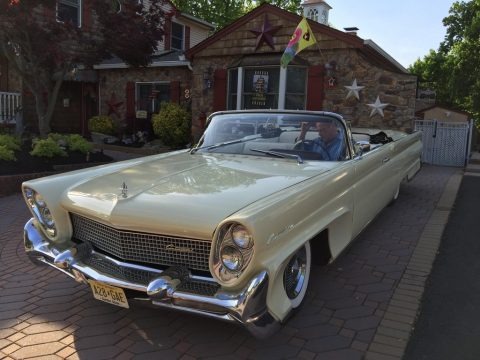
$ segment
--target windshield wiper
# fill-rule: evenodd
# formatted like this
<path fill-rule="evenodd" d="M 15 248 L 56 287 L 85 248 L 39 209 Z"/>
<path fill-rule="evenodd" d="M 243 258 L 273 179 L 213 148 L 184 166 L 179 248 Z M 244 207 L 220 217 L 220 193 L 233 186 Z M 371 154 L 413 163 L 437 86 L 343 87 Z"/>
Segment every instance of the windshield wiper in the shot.
<path fill-rule="evenodd" d="M 210 150 L 229 145 L 246 142 L 249 141 L 261 138 L 261 136 L 259 135 L 255 135 L 251 136 L 248 136 L 238 139 L 220 143 L 195 148 L 191 150 L 191 154 L 195 153 L 196 151 L 205 149 L 209 151 Z"/>
<path fill-rule="evenodd" d="M 297 160 L 299 164 L 303 164 L 304 162 L 300 155 L 296 154 L 285 153 L 277 151 L 268 150 L 264 150 L 251 148 L 249 149 L 250 151 L 259 152 L 265 154 L 282 158 L 293 158 Z"/>

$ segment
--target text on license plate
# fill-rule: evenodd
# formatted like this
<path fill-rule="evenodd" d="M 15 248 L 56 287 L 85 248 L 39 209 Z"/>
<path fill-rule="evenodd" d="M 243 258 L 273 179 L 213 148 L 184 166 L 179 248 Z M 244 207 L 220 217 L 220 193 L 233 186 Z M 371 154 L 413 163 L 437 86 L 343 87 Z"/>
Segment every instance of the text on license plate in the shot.
<path fill-rule="evenodd" d="M 91 287 L 94 298 L 111 304 L 126 308 L 130 308 L 128 302 L 124 292 L 122 288 L 120 288 L 104 284 L 93 280 L 88 280 Z"/>

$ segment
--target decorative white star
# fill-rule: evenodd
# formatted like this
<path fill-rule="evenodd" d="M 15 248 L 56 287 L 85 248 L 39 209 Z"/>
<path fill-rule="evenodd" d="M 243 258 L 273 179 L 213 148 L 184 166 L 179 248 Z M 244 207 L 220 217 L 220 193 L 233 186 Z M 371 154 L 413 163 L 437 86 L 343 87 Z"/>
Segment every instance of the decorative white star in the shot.
<path fill-rule="evenodd" d="M 359 99 L 359 91 L 363 89 L 366 86 L 358 86 L 357 83 L 357 79 L 354 79 L 354 80 L 351 86 L 345 86 L 345 88 L 347 88 L 349 90 L 347 95 L 346 98 L 347 100 L 351 95 L 355 96 L 358 101 Z"/>
<path fill-rule="evenodd" d="M 375 102 L 376 103 L 366 104 L 372 108 L 372 110 L 370 114 L 370 118 L 371 117 L 377 113 L 384 117 L 383 109 L 389 105 L 388 103 L 381 103 L 381 102 L 378 95 Z"/>

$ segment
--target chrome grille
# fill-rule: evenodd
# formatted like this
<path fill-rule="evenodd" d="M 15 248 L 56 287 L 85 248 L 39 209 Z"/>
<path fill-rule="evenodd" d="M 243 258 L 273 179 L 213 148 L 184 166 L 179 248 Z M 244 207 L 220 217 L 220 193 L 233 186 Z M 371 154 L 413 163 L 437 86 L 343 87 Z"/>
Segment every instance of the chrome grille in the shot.
<path fill-rule="evenodd" d="M 159 275 L 158 273 L 154 273 L 147 271 L 138 269 L 134 269 L 122 267 L 110 261 L 106 260 L 103 256 L 99 256 L 95 254 L 93 254 L 83 260 L 85 264 L 105 274 L 113 276 L 120 279 L 142 284 L 142 285 L 147 286 L 149 282 Z"/>
<path fill-rule="evenodd" d="M 191 269 L 203 271 L 209 271 L 208 262 L 211 245 L 210 241 L 172 237 L 154 234 L 135 232 L 116 229 L 76 214 L 71 214 L 73 229 L 73 237 L 78 240 L 89 243 L 106 254 L 110 254 L 122 260 L 166 266 L 180 265 Z"/>
<path fill-rule="evenodd" d="M 177 290 L 181 291 L 195 294 L 199 294 L 207 296 L 214 296 L 217 291 L 220 287 L 219 285 L 215 283 L 198 280 L 192 280 L 188 281 L 185 281 L 180 284 Z"/>

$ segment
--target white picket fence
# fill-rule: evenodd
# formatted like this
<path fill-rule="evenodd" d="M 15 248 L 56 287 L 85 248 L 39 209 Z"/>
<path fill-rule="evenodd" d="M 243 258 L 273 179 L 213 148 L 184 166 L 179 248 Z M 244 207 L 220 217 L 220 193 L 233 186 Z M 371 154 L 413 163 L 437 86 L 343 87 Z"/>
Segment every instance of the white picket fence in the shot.
<path fill-rule="evenodd" d="M 0 125 L 16 125 L 19 118 L 22 114 L 22 108 L 21 95 L 20 93 L 4 92 L 0 92 Z"/>

